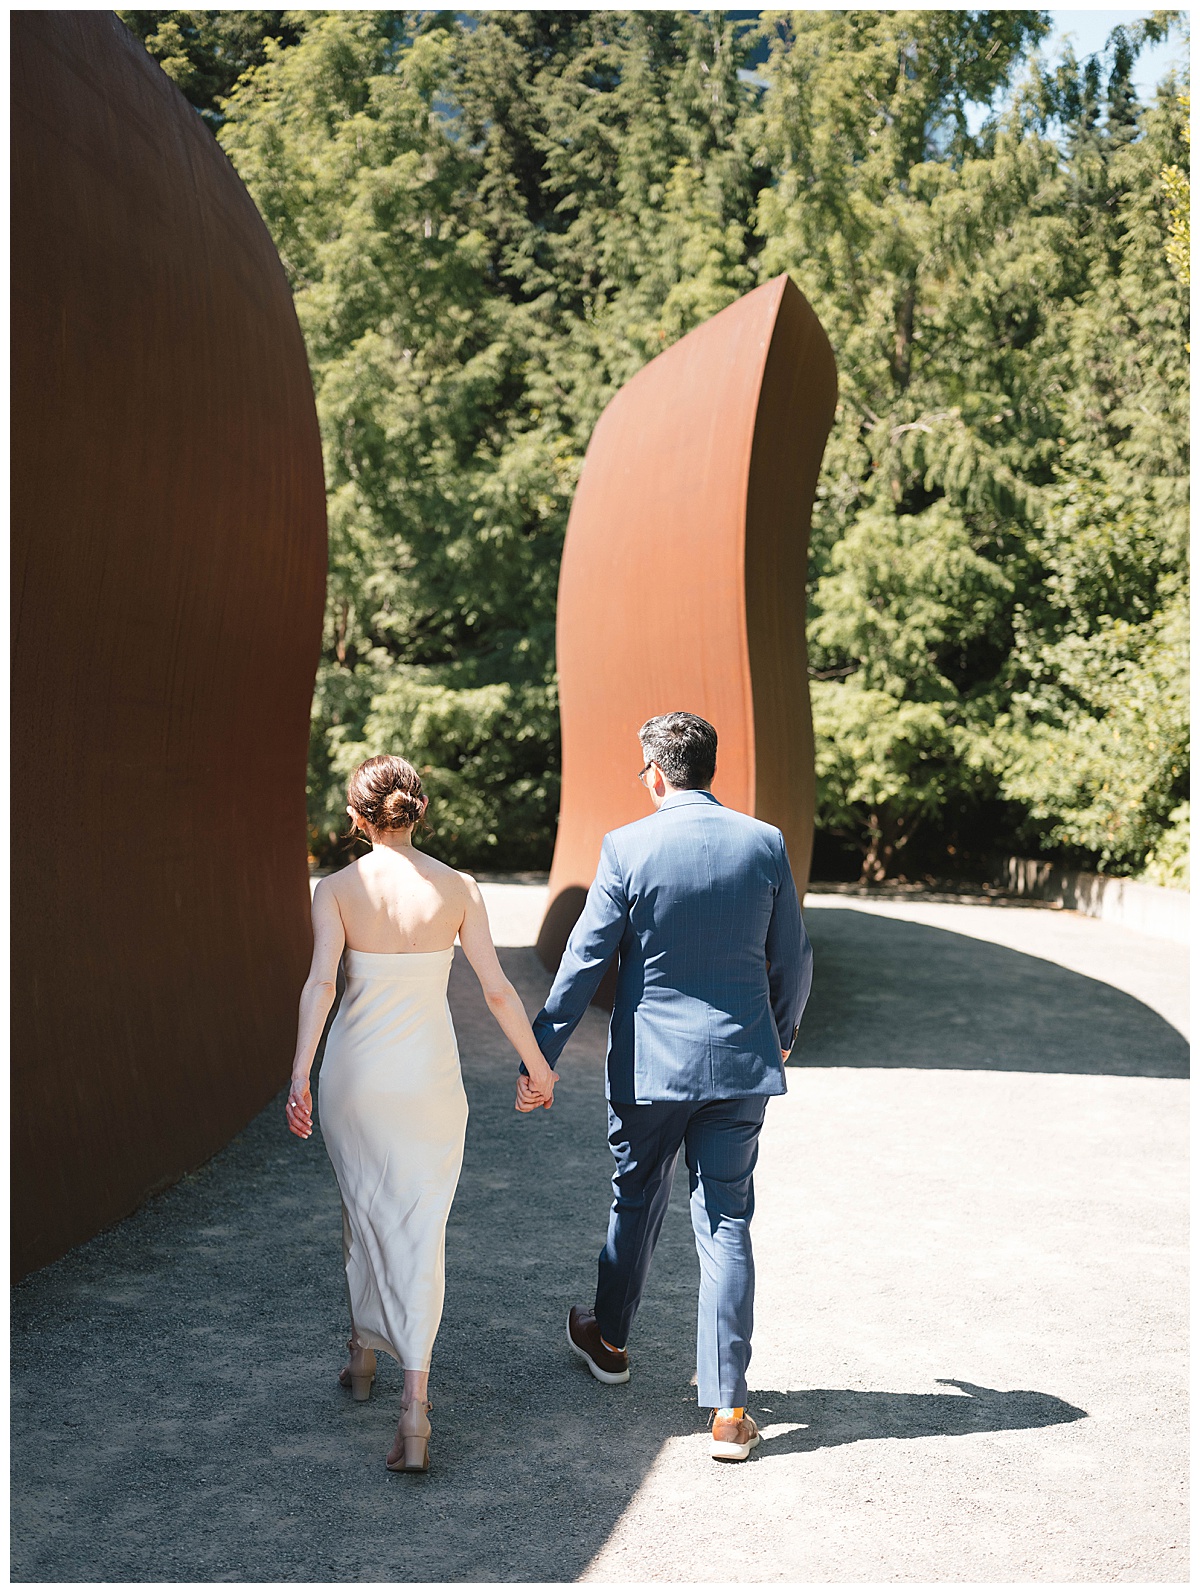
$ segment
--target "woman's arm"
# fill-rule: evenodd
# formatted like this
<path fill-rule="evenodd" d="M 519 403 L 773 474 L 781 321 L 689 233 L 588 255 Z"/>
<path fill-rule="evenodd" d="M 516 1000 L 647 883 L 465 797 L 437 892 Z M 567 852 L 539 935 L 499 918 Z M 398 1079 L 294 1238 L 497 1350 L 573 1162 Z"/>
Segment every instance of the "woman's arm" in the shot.
<path fill-rule="evenodd" d="M 469 875 L 462 875 L 468 889 L 468 905 L 458 934 L 463 951 L 479 979 L 488 1006 L 502 1030 L 524 1063 L 532 1087 L 547 1108 L 551 1105 L 554 1085 L 558 1077 L 545 1060 L 535 1039 L 525 1010 L 519 996 L 501 968 L 492 939 L 485 905 L 477 883 Z"/>
<path fill-rule="evenodd" d="M 317 886 L 313 897 L 312 914 L 314 944 L 310 970 L 300 996 L 298 1031 L 286 1115 L 289 1128 L 300 1137 L 309 1138 L 312 1131 L 312 1106 L 309 1078 L 316 1050 L 336 993 L 337 970 L 345 943 L 344 928 L 331 883 L 323 879 Z"/>

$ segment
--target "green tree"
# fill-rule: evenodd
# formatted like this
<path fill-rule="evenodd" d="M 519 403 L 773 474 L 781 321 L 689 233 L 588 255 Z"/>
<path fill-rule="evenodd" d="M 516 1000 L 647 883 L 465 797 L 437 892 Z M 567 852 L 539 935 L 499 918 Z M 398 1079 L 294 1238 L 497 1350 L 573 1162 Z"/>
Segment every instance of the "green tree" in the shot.
<path fill-rule="evenodd" d="M 264 62 L 268 38 L 284 46 L 296 44 L 313 13 L 302 11 L 136 11 L 120 10 L 116 13 L 210 125 L 217 128 L 223 119 L 220 104 L 245 71 Z"/>
<path fill-rule="evenodd" d="M 1188 754 L 1186 575 L 1188 518 L 1187 298 L 1167 260 L 1170 218 L 1156 179 L 1165 161 L 1179 154 L 1186 128 L 1176 96 L 1167 89 L 1138 118 L 1136 138 L 1078 138 L 1070 173 L 1087 197 L 1088 232 L 1075 245 L 1088 265 L 1087 289 L 1062 314 L 1069 331 L 1061 418 L 1063 440 L 1030 542 L 1037 578 L 1015 618 L 1010 701 L 997 723 L 998 766 L 1005 793 L 1025 806 L 1024 836 L 1114 871 L 1137 871 L 1187 796 Z"/>
<path fill-rule="evenodd" d="M 316 852 L 328 856 L 344 819 L 343 783 L 348 767 L 381 746 L 399 747 L 423 770 L 438 813 L 437 843 L 444 856 L 475 865 L 501 854 L 511 866 L 542 860 L 556 797 L 552 621 L 557 562 L 574 465 L 530 399 L 516 307 L 489 282 L 489 245 L 479 215 L 480 157 L 464 134 L 461 109 L 448 97 L 461 30 L 438 20 L 407 36 L 393 14 L 342 12 L 318 18 L 295 49 L 271 52 L 230 98 L 221 138 L 269 220 L 293 282 L 316 384 L 329 494 L 331 557 L 325 651 L 316 693 L 310 794 Z"/>
<path fill-rule="evenodd" d="M 1162 184 L 1170 207 L 1169 240 L 1167 247 L 1167 259 L 1179 280 L 1187 287 L 1190 283 L 1190 173 L 1175 162 L 1163 167 Z M 1183 141 L 1190 151 L 1190 94 L 1180 95 L 1180 106 L 1185 119 L 1181 132 Z"/>
<path fill-rule="evenodd" d="M 1186 116 L 1174 83 L 1141 108 L 1131 85 L 1138 49 L 1176 24 L 1171 12 L 1115 32 L 1102 56 L 1041 66 L 1031 51 L 1049 27 L 1042 11 L 766 13 L 758 23 L 724 12 L 334 12 L 127 14 L 208 116 L 268 221 L 294 289 L 313 367 L 329 488 L 331 560 L 325 642 L 314 705 L 310 786 L 313 850 L 336 855 L 346 770 L 371 750 L 401 749 L 424 769 L 439 813 L 433 847 L 460 864 L 530 866 L 548 861 L 558 793 L 553 635 L 558 556 L 580 460 L 603 405 L 649 358 L 759 282 L 786 269 L 814 304 L 838 355 L 841 398 L 814 511 L 810 626 L 821 826 L 858 846 L 867 878 L 943 854 L 960 830 L 1120 870 L 1178 871 L 1186 792 L 1187 303 L 1178 270 L 1179 173 L 1187 171 Z"/>
<path fill-rule="evenodd" d="M 877 881 L 893 871 L 922 823 L 941 814 L 954 793 L 980 777 L 982 726 L 993 706 L 988 693 L 979 701 L 972 661 L 991 648 L 1011 597 L 1011 582 L 999 564 L 977 552 L 961 513 L 943 499 L 918 513 L 897 516 L 888 505 L 863 510 L 831 551 L 826 572 L 815 588 L 810 636 L 814 658 L 849 660 L 817 672 L 812 689 L 823 825 L 833 833 L 864 842 L 863 876 Z"/>
<path fill-rule="evenodd" d="M 310 790 L 314 851 L 335 854 L 346 769 L 373 750 L 400 747 L 423 769 L 440 815 L 434 847 L 457 863 L 527 865 L 548 860 L 557 802 L 557 724 L 553 663 L 554 599 L 565 518 L 589 432 L 609 395 L 654 352 L 754 284 L 737 238 L 749 215 L 744 152 L 725 158 L 744 99 L 732 26 L 681 16 L 569 13 L 495 14 L 464 30 L 453 18 L 429 14 L 408 25 L 400 14 L 337 12 L 316 18 L 294 48 L 270 47 L 228 100 L 221 140 L 266 216 L 292 281 L 314 373 L 326 453 L 332 547 L 326 637 L 314 708 Z M 646 197 L 668 218 L 652 250 L 646 249 Z"/>
<path fill-rule="evenodd" d="M 1115 36 L 1106 84 L 1100 60 L 1028 73 L 1010 107 L 970 137 L 963 108 L 1000 92 L 1046 21 L 1040 13 L 918 14 L 807 14 L 775 23 L 762 116 L 777 180 L 759 200 L 767 270 L 789 268 L 816 306 L 840 353 L 841 403 L 815 512 L 811 633 L 821 826 L 861 835 L 866 876 L 890 870 L 919 823 L 935 818 L 942 830 L 971 811 L 1026 815 L 1013 838 L 1119 868 L 1136 868 L 1178 802 L 1187 764 L 1181 758 L 1178 624 L 1186 498 L 1186 300 L 1166 278 L 1162 202 L 1152 176 L 1176 133 L 1165 97 L 1144 113 L 1131 100 L 1130 69 L 1142 37 Z M 1112 744 L 1090 764 L 1048 757 L 1048 744 L 1115 722 L 1120 691 L 1142 667 L 1162 718 L 1136 772 Z M 1119 523 L 1106 526 L 1100 511 L 1120 499 Z"/>

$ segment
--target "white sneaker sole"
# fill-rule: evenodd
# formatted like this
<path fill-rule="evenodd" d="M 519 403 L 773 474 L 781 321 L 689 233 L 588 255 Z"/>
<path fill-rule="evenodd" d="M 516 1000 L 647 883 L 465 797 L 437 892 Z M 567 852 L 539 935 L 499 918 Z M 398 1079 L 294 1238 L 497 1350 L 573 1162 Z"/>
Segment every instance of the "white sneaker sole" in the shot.
<path fill-rule="evenodd" d="M 570 1333 L 570 1319 L 568 1316 L 567 1331 L 567 1342 L 572 1352 L 587 1365 L 592 1375 L 603 1383 L 611 1385 L 624 1384 L 630 1380 L 630 1371 L 627 1367 L 623 1372 L 614 1373 L 603 1370 L 593 1360 L 574 1340 Z"/>
<path fill-rule="evenodd" d="M 760 1442 L 760 1434 L 755 1434 L 746 1444 L 738 1444 L 727 1441 L 712 1441 L 710 1453 L 713 1460 L 740 1461 L 747 1459 L 752 1448 Z"/>

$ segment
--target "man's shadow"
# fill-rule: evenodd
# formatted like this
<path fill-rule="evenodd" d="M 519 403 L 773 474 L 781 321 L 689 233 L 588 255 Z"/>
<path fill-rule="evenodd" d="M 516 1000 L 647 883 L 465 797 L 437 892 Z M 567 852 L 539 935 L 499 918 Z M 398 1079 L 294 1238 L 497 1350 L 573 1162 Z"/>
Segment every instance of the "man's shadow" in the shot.
<path fill-rule="evenodd" d="M 1026 1390 L 994 1390 L 957 1379 L 937 1379 L 942 1385 L 961 1391 L 956 1394 L 923 1394 L 844 1390 L 809 1390 L 794 1392 L 752 1391 L 750 1410 L 760 1425 L 764 1442 L 752 1453 L 758 1458 L 810 1451 L 867 1440 L 962 1436 L 976 1433 L 1047 1427 L 1082 1420 L 1088 1413 L 1050 1394 Z"/>

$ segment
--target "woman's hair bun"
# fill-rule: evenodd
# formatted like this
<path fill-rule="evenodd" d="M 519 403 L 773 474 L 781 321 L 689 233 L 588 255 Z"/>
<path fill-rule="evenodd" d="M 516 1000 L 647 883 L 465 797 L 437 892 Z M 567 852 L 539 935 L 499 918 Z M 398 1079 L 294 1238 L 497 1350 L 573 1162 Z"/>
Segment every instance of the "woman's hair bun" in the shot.
<path fill-rule="evenodd" d="M 422 816 L 424 803 L 420 777 L 410 763 L 395 755 L 378 755 L 360 764 L 350 776 L 347 789 L 348 805 L 373 829 L 383 831 L 413 827 Z"/>
<path fill-rule="evenodd" d="M 420 816 L 422 808 L 420 798 L 409 792 L 394 787 L 383 799 L 380 810 L 392 824 L 406 827 L 415 823 Z"/>

